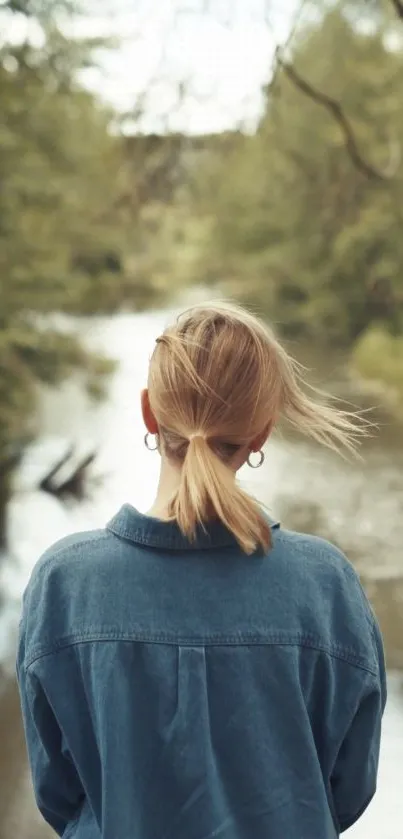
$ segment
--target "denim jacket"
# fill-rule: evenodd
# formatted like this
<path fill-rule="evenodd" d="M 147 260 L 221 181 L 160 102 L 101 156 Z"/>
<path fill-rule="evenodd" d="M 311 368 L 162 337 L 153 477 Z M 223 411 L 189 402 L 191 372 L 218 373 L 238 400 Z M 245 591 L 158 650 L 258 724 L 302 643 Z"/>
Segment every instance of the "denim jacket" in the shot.
<path fill-rule="evenodd" d="M 17 667 L 27 743 L 37 803 L 44 817 L 64 839 L 281 839 L 332 839 L 351 826 L 366 808 L 375 792 L 382 716 L 386 697 L 384 660 L 379 629 L 353 568 L 338 550 L 325 541 L 272 526 L 273 548 L 265 555 L 245 556 L 225 528 L 215 523 L 189 544 L 175 524 L 147 518 L 126 504 L 105 529 L 68 537 L 48 550 L 34 570 L 24 598 Z"/>

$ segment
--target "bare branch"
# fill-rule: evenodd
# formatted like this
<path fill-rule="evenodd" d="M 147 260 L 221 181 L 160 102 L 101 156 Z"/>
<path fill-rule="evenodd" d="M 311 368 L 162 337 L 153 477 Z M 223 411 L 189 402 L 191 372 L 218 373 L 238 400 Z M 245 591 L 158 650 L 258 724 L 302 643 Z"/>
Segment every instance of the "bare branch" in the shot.
<path fill-rule="evenodd" d="M 379 169 L 366 160 L 361 153 L 352 127 L 340 103 L 333 99 L 322 91 L 318 90 L 299 74 L 293 65 L 282 58 L 280 47 L 276 52 L 277 63 L 291 82 L 303 93 L 311 99 L 328 110 L 332 115 L 339 126 L 344 137 L 347 151 L 356 168 L 369 178 L 384 181 L 390 180 L 396 173 L 400 160 L 396 154 L 396 148 L 394 152 L 394 165 L 389 164 L 385 170 Z"/>
<path fill-rule="evenodd" d="M 277 80 L 277 72 L 279 65 L 279 60 L 280 54 L 287 56 L 292 46 L 303 16 L 306 5 L 306 0 L 300 0 L 299 4 L 296 9 L 291 23 L 288 35 L 284 43 L 278 43 L 274 52 L 271 70 L 271 78 L 267 89 L 269 93 L 274 90 Z M 275 44 L 277 40 L 274 26 L 272 20 L 270 10 L 270 3 L 266 1 L 264 11 L 264 17 L 265 23 L 271 34 Z"/>
<path fill-rule="evenodd" d="M 71 496 L 81 499 L 85 498 L 85 483 L 87 476 L 88 469 L 93 463 L 96 457 L 95 453 L 91 453 L 81 460 L 77 465 L 73 467 L 73 471 L 65 477 L 58 481 L 57 476 L 61 469 L 68 464 L 74 451 L 73 447 L 71 447 L 40 482 L 39 487 L 41 490 L 61 499 Z"/>
<path fill-rule="evenodd" d="M 40 482 L 39 487 L 42 490 L 48 492 L 53 492 L 52 488 L 51 490 L 53 480 L 62 467 L 68 462 L 74 453 L 74 446 L 70 445 L 67 451 L 56 463 Z"/>
<path fill-rule="evenodd" d="M 288 37 L 284 45 L 283 52 L 286 56 L 288 50 L 292 47 L 295 38 L 302 20 L 306 5 L 307 5 L 306 0 L 302 0 L 296 10 L 293 18 Z"/>
<path fill-rule="evenodd" d="M 403 20 L 403 0 L 391 0 L 391 2 L 395 10 L 398 17 Z"/>

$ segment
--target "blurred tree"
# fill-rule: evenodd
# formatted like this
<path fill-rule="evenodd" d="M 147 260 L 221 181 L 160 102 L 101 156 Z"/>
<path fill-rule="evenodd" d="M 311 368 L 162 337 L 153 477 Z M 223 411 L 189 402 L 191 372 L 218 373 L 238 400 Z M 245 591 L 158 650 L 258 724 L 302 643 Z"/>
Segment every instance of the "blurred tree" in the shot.
<path fill-rule="evenodd" d="M 383 392 L 393 402 L 400 416 L 403 408 L 403 336 L 394 336 L 387 333 L 384 329 L 374 326 L 367 330 L 356 342 L 353 353 L 353 368 L 359 373 L 361 377 L 373 383 L 381 383 Z"/>
<path fill-rule="evenodd" d="M 121 187 L 122 158 L 120 142 L 109 130 L 111 116 L 77 82 L 78 71 L 89 62 L 96 42 L 70 40 L 59 32 L 51 16 L 41 22 L 42 44 L 38 47 L 29 41 L 16 45 L 4 40 L 0 53 L 0 461 L 0 533 L 4 533 L 1 522 L 10 488 L 11 473 L 26 442 L 34 431 L 35 403 L 38 382 L 56 383 L 76 369 L 85 372 L 89 385 L 95 390 L 99 374 L 110 369 L 110 365 L 86 352 L 77 339 L 52 314 L 104 311 L 119 305 L 126 281 L 122 269 L 125 229 L 119 213 L 113 208 Z M 47 4 L 10 2 L 7 14 L 19 8 L 34 12 L 39 5 L 42 12 Z"/>
<path fill-rule="evenodd" d="M 182 233 L 191 226 L 186 201 L 176 199 L 185 179 L 181 159 L 184 139 L 180 134 L 162 138 L 121 136 L 118 117 L 106 109 L 80 83 L 82 69 L 95 65 L 98 52 L 112 45 L 100 39 L 74 39 L 60 23 L 70 9 L 77 10 L 77 3 L 66 0 L 0 0 L 0 469 L 0 541 L 4 533 L 4 511 L 13 470 L 28 440 L 35 434 L 35 406 L 40 382 L 54 385 L 76 370 L 84 374 L 93 393 L 100 391 L 101 374 L 111 369 L 111 365 L 85 351 L 77 336 L 59 316 L 113 312 L 123 306 L 138 308 L 163 297 L 172 289 L 173 272 L 180 284 L 179 259 L 184 279 L 194 250 Z M 25 40 L 6 38 L 9 25 L 25 17 Z"/>
<path fill-rule="evenodd" d="M 263 308 L 289 334 L 305 335 L 322 342 L 349 345 L 374 322 L 386 324 L 387 329 L 397 333 L 403 329 L 403 238 L 401 234 L 403 218 L 403 112 L 400 105 L 403 82 L 403 38 L 391 23 L 390 14 L 381 15 L 377 5 L 376 16 L 360 27 L 350 14 L 353 4 L 339 3 L 301 31 L 287 60 L 293 63 L 280 65 L 267 91 L 266 112 L 256 136 L 246 138 L 219 164 L 220 178 L 215 164 L 204 177 L 204 211 L 210 215 L 211 232 L 201 263 L 202 275 L 222 280 L 232 293 Z M 307 91 L 287 71 L 287 67 L 292 67 Z M 352 154 L 351 140 L 357 155 Z"/>

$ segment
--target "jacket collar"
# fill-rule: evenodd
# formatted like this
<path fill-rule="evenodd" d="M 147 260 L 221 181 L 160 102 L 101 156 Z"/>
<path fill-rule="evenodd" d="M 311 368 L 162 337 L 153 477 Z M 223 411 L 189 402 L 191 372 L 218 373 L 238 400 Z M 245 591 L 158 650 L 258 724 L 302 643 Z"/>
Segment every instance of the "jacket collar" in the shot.
<path fill-rule="evenodd" d="M 176 522 L 168 522 L 143 515 L 129 504 L 125 504 L 107 525 L 107 529 L 117 536 L 137 544 L 150 547 L 177 550 L 195 550 L 239 546 L 232 534 L 219 522 L 210 523 L 206 530 L 200 527 L 197 532 L 195 540 L 191 542 L 182 534 Z M 268 517 L 271 528 L 278 529 L 281 525 Z"/>

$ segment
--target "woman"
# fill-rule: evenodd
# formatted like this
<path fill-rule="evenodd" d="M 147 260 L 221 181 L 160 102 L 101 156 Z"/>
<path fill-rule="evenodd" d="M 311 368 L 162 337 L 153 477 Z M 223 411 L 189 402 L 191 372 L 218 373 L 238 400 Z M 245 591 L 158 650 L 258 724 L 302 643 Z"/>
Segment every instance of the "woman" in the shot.
<path fill-rule="evenodd" d="M 150 363 L 148 389 L 141 394 L 147 446 L 161 453 L 161 477 L 155 502 L 146 516 L 126 504 L 103 530 L 70 536 L 49 549 L 35 569 L 25 595 L 18 658 L 18 673 L 28 748 L 38 807 L 59 835 L 73 839 L 333 839 L 359 819 L 375 792 L 382 715 L 385 703 L 385 674 L 380 631 L 353 568 L 336 548 L 321 539 L 282 530 L 235 482 L 236 471 L 246 462 L 256 467 L 264 461 L 263 447 L 282 414 L 299 430 L 334 448 L 344 444 L 350 451 L 363 428 L 352 416 L 321 405 L 304 395 L 296 364 L 259 320 L 235 307 L 210 305 L 189 310 L 158 339 Z"/>

